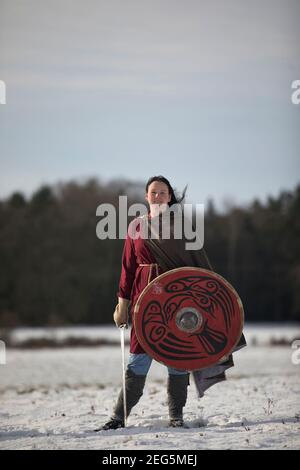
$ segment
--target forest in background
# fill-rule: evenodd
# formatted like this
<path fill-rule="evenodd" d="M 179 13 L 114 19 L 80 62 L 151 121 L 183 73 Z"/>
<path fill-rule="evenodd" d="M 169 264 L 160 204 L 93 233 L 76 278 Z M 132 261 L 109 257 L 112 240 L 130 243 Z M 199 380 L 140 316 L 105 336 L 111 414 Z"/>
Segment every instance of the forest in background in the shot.
<path fill-rule="evenodd" d="M 94 178 L 82 183 L 74 181 L 52 185 L 43 185 L 27 199 L 21 192 L 15 192 L 0 202 L 0 327 L 33 326 L 52 326 L 86 324 L 103 324 L 112 322 L 112 313 L 116 304 L 124 240 L 99 240 L 96 235 L 96 226 L 100 219 L 96 214 L 97 206 L 106 202 L 118 207 L 119 195 L 128 195 L 128 204 L 144 201 L 144 188 L 142 184 L 121 180 L 115 180 L 105 184 Z M 205 211 L 205 248 L 214 270 L 226 278 L 237 290 L 243 302 L 246 320 L 250 322 L 269 321 L 283 322 L 300 321 L 300 184 L 292 191 L 283 191 L 276 197 L 270 197 L 263 203 L 257 199 L 245 207 L 228 207 L 225 212 L 216 211 L 213 200 L 209 200 Z"/>

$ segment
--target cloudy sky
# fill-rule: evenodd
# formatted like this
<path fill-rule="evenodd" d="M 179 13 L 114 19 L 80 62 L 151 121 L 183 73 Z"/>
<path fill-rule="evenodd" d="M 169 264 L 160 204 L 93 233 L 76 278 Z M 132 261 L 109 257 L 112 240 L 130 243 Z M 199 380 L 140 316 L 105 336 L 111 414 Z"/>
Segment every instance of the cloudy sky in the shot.
<path fill-rule="evenodd" d="M 195 202 L 205 202 L 211 196 L 220 207 L 226 201 L 244 204 L 256 197 L 263 199 L 270 194 L 276 196 L 281 189 L 292 189 L 300 180 L 300 106 L 291 103 L 291 83 L 300 77 L 299 31 L 300 5 L 299 0 L 124 0 L 0 0 L 0 80 L 5 81 L 7 89 L 6 104 L 0 106 L 0 197 L 5 197 L 18 189 L 29 195 L 42 184 L 96 176 L 105 181 L 121 177 L 144 181 L 154 174 L 164 174 L 178 190 L 189 183 L 189 200 Z"/>

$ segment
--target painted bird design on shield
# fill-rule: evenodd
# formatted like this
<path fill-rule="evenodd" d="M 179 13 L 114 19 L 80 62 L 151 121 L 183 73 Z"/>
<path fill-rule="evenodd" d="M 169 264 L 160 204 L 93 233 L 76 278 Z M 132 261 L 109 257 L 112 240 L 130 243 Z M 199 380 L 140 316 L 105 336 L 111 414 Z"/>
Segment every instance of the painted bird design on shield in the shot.
<path fill-rule="evenodd" d="M 192 268 L 186 267 L 173 269 L 161 275 L 155 279 L 145 288 L 137 302 L 134 315 L 135 327 L 139 340 L 148 354 L 160 362 L 179 369 L 196 370 L 216 364 L 230 354 L 240 338 L 243 326 L 243 308 L 240 298 L 232 286 L 221 276 L 216 273 L 200 268 Z"/>

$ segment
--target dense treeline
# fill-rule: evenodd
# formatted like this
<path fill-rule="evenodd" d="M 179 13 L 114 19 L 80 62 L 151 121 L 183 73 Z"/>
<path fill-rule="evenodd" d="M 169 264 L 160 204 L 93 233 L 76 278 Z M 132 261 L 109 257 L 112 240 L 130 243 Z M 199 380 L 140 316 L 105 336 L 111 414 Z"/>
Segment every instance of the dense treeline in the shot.
<path fill-rule="evenodd" d="M 96 236 L 96 226 L 99 221 L 95 211 L 99 204 L 109 202 L 118 207 L 118 197 L 125 194 L 129 195 L 129 204 L 143 201 L 143 186 L 125 181 L 115 181 L 105 185 L 94 179 L 82 184 L 72 182 L 51 187 L 43 186 L 28 200 L 19 192 L 0 202 L 0 326 L 83 324 L 97 324 L 111 322 L 111 317 L 116 301 L 116 295 L 119 278 L 123 240 L 99 240 Z M 246 208 L 230 207 L 225 214 L 217 212 L 212 201 L 207 205 L 205 223 L 205 247 L 214 269 L 225 277 L 235 286 L 243 300 L 247 321 L 294 321 L 300 318 L 300 185 L 294 191 L 281 193 L 277 198 L 271 198 L 264 204 L 257 200 Z"/>

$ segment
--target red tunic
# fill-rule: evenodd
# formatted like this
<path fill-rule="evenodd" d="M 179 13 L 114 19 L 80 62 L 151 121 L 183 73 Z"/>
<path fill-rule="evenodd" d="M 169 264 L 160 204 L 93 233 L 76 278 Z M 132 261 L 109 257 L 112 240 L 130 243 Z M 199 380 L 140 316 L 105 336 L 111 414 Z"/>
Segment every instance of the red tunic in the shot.
<path fill-rule="evenodd" d="M 127 235 L 124 246 L 122 258 L 122 265 L 119 285 L 119 289 L 117 296 L 131 301 L 131 308 L 130 308 L 132 319 L 134 311 L 135 304 L 139 296 L 148 283 L 154 279 L 157 275 L 156 267 L 144 266 L 140 266 L 143 264 L 151 264 L 156 263 L 156 261 L 146 244 L 144 239 L 133 239 Z M 133 320 L 132 323 L 130 345 L 130 352 L 137 354 L 145 353 L 145 352 L 138 342 L 135 332 Z M 158 266 L 158 274 L 163 273 L 162 269 Z M 137 232 L 139 228 L 137 225 Z"/>

